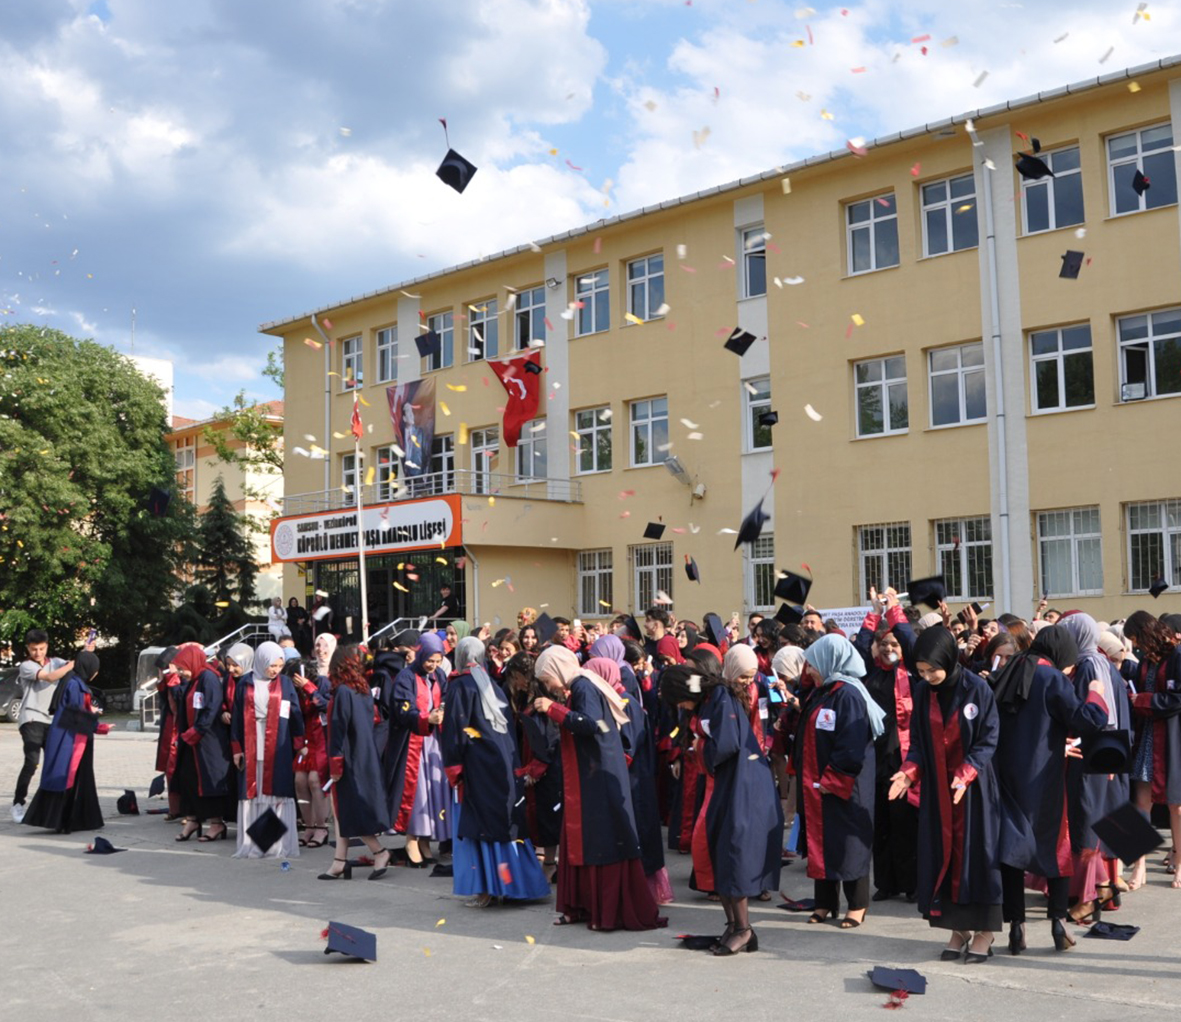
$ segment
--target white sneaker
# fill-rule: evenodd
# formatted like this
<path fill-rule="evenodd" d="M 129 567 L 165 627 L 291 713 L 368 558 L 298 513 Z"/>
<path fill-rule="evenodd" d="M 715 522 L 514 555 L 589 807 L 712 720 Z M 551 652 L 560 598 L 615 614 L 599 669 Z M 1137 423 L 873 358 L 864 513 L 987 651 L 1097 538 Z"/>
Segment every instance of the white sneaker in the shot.
<path fill-rule="evenodd" d="M 26 813 L 26 806 L 23 804 L 14 804 L 11 807 L 11 818 L 13 822 L 18 824 L 22 823 Z"/>

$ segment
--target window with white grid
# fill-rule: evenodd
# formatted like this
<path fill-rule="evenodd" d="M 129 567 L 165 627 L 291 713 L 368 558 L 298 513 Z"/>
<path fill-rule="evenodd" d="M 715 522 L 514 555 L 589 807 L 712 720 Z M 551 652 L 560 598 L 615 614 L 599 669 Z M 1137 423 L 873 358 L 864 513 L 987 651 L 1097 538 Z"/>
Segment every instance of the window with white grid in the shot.
<path fill-rule="evenodd" d="M 1074 596 L 1103 595 L 1100 514 L 1099 507 L 1082 507 L 1037 513 L 1037 527 L 1040 567 L 1041 593 L 1048 598 Z"/>
<path fill-rule="evenodd" d="M 632 444 L 631 465 L 637 467 L 662 464 L 667 459 L 668 437 L 668 402 L 666 397 L 630 402 L 629 409 Z"/>
<path fill-rule="evenodd" d="M 474 491 L 479 494 L 484 494 L 492 491 L 497 482 L 494 478 L 498 471 L 499 445 L 499 430 L 494 427 L 472 430 L 470 436 L 472 452 L 472 463 Z"/>
<path fill-rule="evenodd" d="M 1128 540 L 1129 588 L 1131 592 L 1146 592 L 1158 581 L 1164 580 L 1172 590 L 1181 586 L 1181 500 L 1169 500 L 1128 504 L 1126 509 Z"/>
<path fill-rule="evenodd" d="M 772 426 L 759 423 L 760 417 L 771 411 L 771 390 L 769 377 L 762 377 L 743 382 L 744 400 L 747 412 L 746 417 L 747 430 L 746 437 L 747 451 L 767 450 L 773 446 Z"/>
<path fill-rule="evenodd" d="M 936 554 L 940 573 L 945 578 L 947 601 L 965 601 L 991 599 L 993 587 L 991 520 L 983 517 L 935 521 Z"/>
<path fill-rule="evenodd" d="M 440 349 L 437 355 L 429 355 L 422 359 L 422 372 L 434 371 L 452 366 L 454 362 L 454 313 L 449 311 L 429 316 L 427 320 L 428 329 L 437 333 L 440 339 Z"/>
<path fill-rule="evenodd" d="M 607 268 L 585 273 L 576 278 L 575 292 L 576 308 L 576 335 L 582 336 L 608 330 L 610 325 L 609 274 Z"/>
<path fill-rule="evenodd" d="M 1061 411 L 1094 405 L 1094 390 L 1091 331 L 1088 323 L 1050 330 L 1032 332 L 1030 336 L 1031 370 L 1031 392 L 1034 412 Z"/>
<path fill-rule="evenodd" d="M 774 591 L 777 579 L 774 551 L 774 535 L 763 534 L 750 544 L 748 557 L 746 563 L 748 603 L 751 610 L 769 611 L 774 609 L 775 601 Z"/>
<path fill-rule="evenodd" d="M 741 297 L 755 297 L 765 295 L 767 291 L 766 258 L 766 244 L 768 236 L 764 226 L 761 224 L 741 231 L 742 265 L 742 288 Z"/>
<path fill-rule="evenodd" d="M 984 421 L 987 417 L 983 344 L 978 342 L 954 347 L 936 349 L 929 351 L 929 388 L 931 425 L 935 427 Z"/>
<path fill-rule="evenodd" d="M 869 591 L 872 587 L 881 593 L 891 586 L 900 593 L 912 574 L 911 528 L 909 522 L 886 523 L 858 527 L 858 540 L 860 571 L 860 593 L 862 599 L 869 600 Z"/>
<path fill-rule="evenodd" d="M 854 369 L 857 409 L 857 436 L 862 437 L 887 435 L 908 432 L 908 403 L 905 355 L 855 362 Z"/>
<path fill-rule="evenodd" d="M 195 460 L 196 438 L 192 436 L 175 441 L 174 450 L 176 469 L 176 477 L 179 494 L 191 503 L 195 502 Z"/>
<path fill-rule="evenodd" d="M 514 315 L 514 342 L 516 350 L 524 350 L 536 346 L 531 343 L 537 341 L 544 342 L 546 337 L 545 316 L 545 287 L 537 287 L 517 292 Z"/>
<path fill-rule="evenodd" d="M 579 614 L 583 616 L 603 616 L 611 612 L 613 605 L 612 551 L 608 549 L 582 551 L 579 553 L 578 570 Z"/>
<path fill-rule="evenodd" d="M 673 580 L 672 561 L 673 548 L 671 543 L 656 543 L 631 547 L 634 571 L 634 606 L 642 610 L 656 605 L 658 593 L 663 592 L 671 601 Z M 670 610 L 672 604 L 661 604 Z"/>
<path fill-rule="evenodd" d="M 522 480 L 544 478 L 547 474 L 546 419 L 542 418 L 529 421 L 522 426 L 516 449 L 517 453 L 517 477 Z"/>
<path fill-rule="evenodd" d="M 897 266 L 899 262 L 898 230 L 896 198 L 892 192 L 874 198 L 847 204 L 846 209 L 847 257 L 848 273 L 852 275 Z"/>
<path fill-rule="evenodd" d="M 1117 321 L 1120 361 L 1121 402 L 1181 393 L 1181 307 L 1154 313 L 1123 317 Z"/>
<path fill-rule="evenodd" d="M 972 248 L 978 246 L 978 227 L 974 175 L 968 174 L 923 185 L 921 189 L 924 245 L 924 255 L 930 256 Z"/>
<path fill-rule="evenodd" d="M 453 434 L 433 437 L 430 470 L 432 478 L 433 493 L 451 493 L 455 487 L 454 438 Z"/>
<path fill-rule="evenodd" d="M 1177 203 L 1177 184 L 1171 123 L 1161 124 L 1107 138 L 1107 152 L 1112 215 L 1118 215 L 1137 212 Z M 1138 193 L 1134 185 L 1137 170 L 1148 180 L 1142 194 Z"/>
<path fill-rule="evenodd" d="M 612 436 L 611 425 L 612 413 L 609 407 L 580 410 L 575 413 L 575 431 L 578 437 L 578 459 L 576 471 L 580 474 L 610 471 L 612 464 Z"/>
<path fill-rule="evenodd" d="M 1052 170 L 1052 175 L 1034 180 L 1021 178 L 1025 234 L 1029 234 L 1057 229 L 1084 223 L 1084 206 L 1079 147 L 1075 146 L 1050 152 L 1042 152 L 1037 155 Z"/>
<path fill-rule="evenodd" d="M 354 496 L 358 478 L 358 460 L 355 452 L 341 456 L 341 487 L 343 492 L 350 497 Z"/>
<path fill-rule="evenodd" d="M 660 311 L 664 303 L 664 270 L 663 255 L 659 253 L 627 263 L 628 299 L 628 312 L 633 316 L 645 322 L 663 314 Z"/>
<path fill-rule="evenodd" d="M 358 336 L 342 339 L 340 343 L 341 357 L 341 372 L 342 389 L 348 390 L 361 387 L 363 383 L 363 356 L 362 337 Z"/>
<path fill-rule="evenodd" d="M 499 352 L 498 336 L 499 328 L 497 305 L 497 299 L 488 299 L 468 306 L 468 342 L 467 361 L 475 361 L 496 358 Z"/>
<path fill-rule="evenodd" d="M 376 501 L 390 501 L 396 498 L 398 465 L 396 455 L 392 446 L 382 446 L 375 449 L 375 467 Z"/>
<path fill-rule="evenodd" d="M 398 344 L 397 325 L 377 330 L 376 333 L 377 373 L 377 382 L 382 383 L 396 382 L 397 377 L 398 355 Z"/>

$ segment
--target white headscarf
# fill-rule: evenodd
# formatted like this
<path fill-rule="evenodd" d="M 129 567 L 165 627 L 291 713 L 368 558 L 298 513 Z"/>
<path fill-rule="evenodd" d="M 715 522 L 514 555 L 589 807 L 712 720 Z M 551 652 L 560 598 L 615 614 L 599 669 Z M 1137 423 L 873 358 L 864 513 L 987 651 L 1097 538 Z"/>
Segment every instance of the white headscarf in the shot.
<path fill-rule="evenodd" d="M 797 646 L 784 646 L 778 650 L 772 661 L 772 669 L 776 676 L 782 676 L 793 682 L 799 678 L 805 663 L 804 650 Z"/>
<path fill-rule="evenodd" d="M 455 650 L 455 673 L 470 673 L 476 683 L 480 696 L 483 713 L 489 724 L 496 732 L 503 734 L 507 732 L 508 724 L 504 711 L 507 705 L 497 692 L 494 684 L 484 668 L 486 649 L 484 642 L 471 635 L 460 640 Z"/>

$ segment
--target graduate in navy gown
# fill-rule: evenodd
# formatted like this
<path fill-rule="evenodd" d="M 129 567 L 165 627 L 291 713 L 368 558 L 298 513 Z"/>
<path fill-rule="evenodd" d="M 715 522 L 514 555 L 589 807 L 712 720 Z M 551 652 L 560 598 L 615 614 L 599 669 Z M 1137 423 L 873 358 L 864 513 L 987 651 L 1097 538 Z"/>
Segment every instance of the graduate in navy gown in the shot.
<path fill-rule="evenodd" d="M 448 682 L 441 742 L 444 767 L 455 794 L 451 810 L 453 834 L 453 893 L 469 897 L 468 907 L 485 908 L 493 899 L 530 900 L 547 897 L 551 889 L 530 839 L 519 832 L 517 806 L 524 801 L 524 783 L 517 771 L 519 759 L 507 700 L 484 668 L 485 647 L 482 640 L 469 636 L 460 640 L 454 653 L 455 672 Z"/>
<path fill-rule="evenodd" d="M 619 729 L 630 721 L 621 697 L 605 682 L 583 672 L 573 652 L 562 646 L 550 646 L 538 658 L 534 674 L 551 694 L 534 700 L 534 711 L 547 714 L 561 727 L 564 793 L 563 820 L 558 869 L 558 925 L 585 921 L 591 929 L 650 929 L 664 924 L 643 872 L 633 813 L 625 755 Z"/>
<path fill-rule="evenodd" d="M 820 923 L 837 913 L 842 885 L 848 907 L 841 928 L 859 927 L 868 909 L 875 786 L 875 757 L 872 743 L 883 731 L 884 714 L 860 682 L 865 672 L 863 660 L 845 637 L 829 633 L 805 649 L 804 679 L 810 687 L 805 698 L 795 742 L 793 765 L 798 778 L 801 847 L 807 856 L 807 875 L 814 880 L 815 910 L 808 922 Z"/>
<path fill-rule="evenodd" d="M 373 736 L 374 707 L 368 681 L 364 674 L 360 647 L 352 645 L 337 648 L 331 659 L 329 673 L 332 692 L 328 716 L 328 746 L 331 795 L 337 832 L 334 861 L 330 869 L 317 878 L 322 880 L 351 879 L 348 851 L 350 838 L 360 838 L 373 856 L 373 869 L 368 879 L 375 880 L 385 875 L 390 861 L 390 851 L 382 847 L 377 837 L 389 829 L 390 821 L 380 762 Z"/>
<path fill-rule="evenodd" d="M 890 799 L 900 799 L 919 787 L 917 889 L 918 908 L 931 926 L 953 931 L 941 959 L 982 963 L 990 957 L 995 932 L 1001 928 L 1001 882 L 997 848 L 1000 826 L 998 785 L 993 761 L 1000 727 L 995 702 L 987 682 L 961 666 L 956 638 L 943 626 L 931 626 L 919 633 L 913 651 L 916 678 L 908 757 L 891 779 Z"/>
<path fill-rule="evenodd" d="M 1027 871 L 1046 878 L 1052 934 L 1056 950 L 1063 951 L 1075 943 L 1065 929 L 1072 862 L 1066 814 L 1065 761 L 1068 736 L 1097 733 L 1107 725 L 1108 709 L 1102 698 L 1105 682 L 1096 678 L 1089 683 L 1086 700 L 1081 702 L 1064 670 L 1073 671 L 1078 648 L 1068 631 L 1053 625 L 1040 631 L 1029 649 L 1014 656 L 997 677 L 994 687 L 1000 725 L 996 762 L 1001 801 L 1000 859 L 1002 876 L 1004 919 L 1011 923 L 1009 941 L 1011 953 L 1016 954 L 1025 948 L 1025 912 L 1024 875 Z"/>
<path fill-rule="evenodd" d="M 174 778 L 181 795 L 181 810 L 185 817 L 184 826 L 176 841 L 186 841 L 196 832 L 201 842 L 222 838 L 226 832 L 223 816 L 229 793 L 229 780 L 232 769 L 229 730 L 222 720 L 223 688 L 220 676 L 209 666 L 203 647 L 197 643 L 185 643 L 179 649 L 172 663 L 184 684 L 177 698 L 177 763 Z M 201 834 L 202 824 L 209 821 L 209 833 Z"/>

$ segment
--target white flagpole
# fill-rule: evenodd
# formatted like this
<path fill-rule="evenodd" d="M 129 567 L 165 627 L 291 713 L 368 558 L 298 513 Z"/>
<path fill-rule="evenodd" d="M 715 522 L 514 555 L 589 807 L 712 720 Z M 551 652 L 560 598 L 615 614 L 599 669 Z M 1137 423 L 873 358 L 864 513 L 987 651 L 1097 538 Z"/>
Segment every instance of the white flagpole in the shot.
<path fill-rule="evenodd" d="M 369 628 L 367 592 L 367 577 L 363 519 L 363 482 L 360 440 L 355 437 L 355 488 L 357 523 L 357 542 L 359 561 L 362 643 L 368 642 Z"/>

